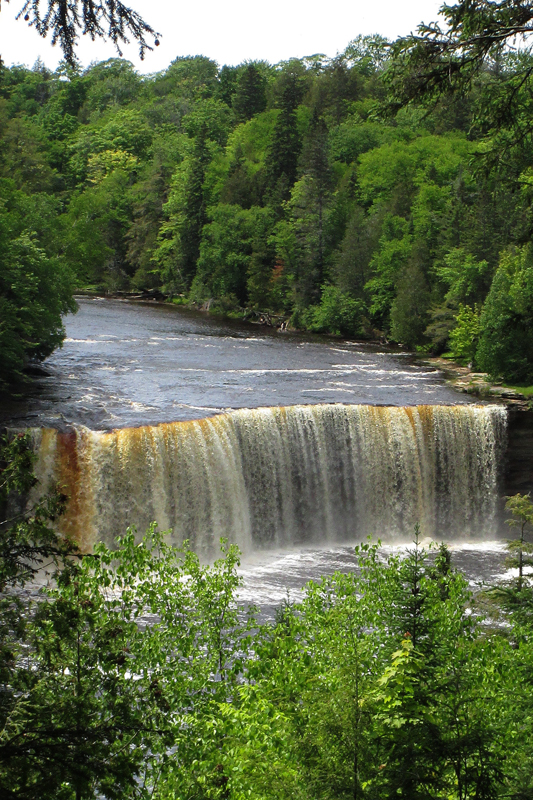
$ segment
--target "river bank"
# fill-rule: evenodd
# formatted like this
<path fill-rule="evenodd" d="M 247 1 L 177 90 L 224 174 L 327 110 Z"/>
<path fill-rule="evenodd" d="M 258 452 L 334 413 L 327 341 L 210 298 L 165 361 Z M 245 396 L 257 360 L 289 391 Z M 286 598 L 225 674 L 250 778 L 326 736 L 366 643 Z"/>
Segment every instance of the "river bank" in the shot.
<path fill-rule="evenodd" d="M 507 405 L 514 406 L 528 410 L 533 410 L 533 386 L 523 387 L 516 387 L 507 385 L 499 381 L 493 381 L 488 374 L 477 371 L 442 357 L 426 357 L 420 363 L 440 370 L 445 376 L 447 385 L 454 388 L 458 392 L 476 397 L 482 400 L 500 401 Z"/>

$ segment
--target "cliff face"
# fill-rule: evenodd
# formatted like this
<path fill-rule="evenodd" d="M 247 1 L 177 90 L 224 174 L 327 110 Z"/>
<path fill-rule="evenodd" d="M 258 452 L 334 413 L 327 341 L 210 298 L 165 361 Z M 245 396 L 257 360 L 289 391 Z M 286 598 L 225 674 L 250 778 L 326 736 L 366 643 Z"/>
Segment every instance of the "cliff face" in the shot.
<path fill-rule="evenodd" d="M 504 495 L 509 496 L 518 492 L 522 493 L 533 492 L 533 411 L 528 411 L 517 408 L 509 408 L 508 429 L 508 443 L 504 476 Z"/>

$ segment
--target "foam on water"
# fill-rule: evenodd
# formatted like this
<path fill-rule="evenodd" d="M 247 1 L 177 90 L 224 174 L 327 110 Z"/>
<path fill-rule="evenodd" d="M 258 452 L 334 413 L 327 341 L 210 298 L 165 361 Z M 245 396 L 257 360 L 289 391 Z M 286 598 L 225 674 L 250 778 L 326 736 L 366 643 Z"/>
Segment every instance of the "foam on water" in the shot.
<path fill-rule="evenodd" d="M 243 581 L 238 597 L 245 603 L 258 605 L 264 618 L 272 617 L 275 609 L 285 602 L 297 602 L 303 599 L 306 582 L 320 580 L 337 572 L 348 573 L 357 572 L 357 560 L 354 548 L 354 544 L 330 547 L 298 548 L 256 553 L 244 558 L 239 571 Z M 498 540 L 487 540 L 482 542 L 467 541 L 447 541 L 452 557 L 452 564 L 463 572 L 474 591 L 482 584 L 493 585 L 512 576 L 510 571 L 505 571 L 504 564 L 506 555 L 505 542 Z M 379 552 L 383 558 L 404 553 L 414 545 L 408 540 L 396 543 L 381 543 Z M 438 544 L 425 539 L 422 543 L 427 548 Z"/>

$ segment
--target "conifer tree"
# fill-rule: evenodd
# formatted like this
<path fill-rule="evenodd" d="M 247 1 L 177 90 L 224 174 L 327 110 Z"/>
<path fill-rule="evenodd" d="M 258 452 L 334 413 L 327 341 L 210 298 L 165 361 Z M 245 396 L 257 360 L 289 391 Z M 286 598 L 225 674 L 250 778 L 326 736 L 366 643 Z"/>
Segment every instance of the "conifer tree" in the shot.
<path fill-rule="evenodd" d="M 288 198 L 291 188 L 296 180 L 298 169 L 298 162 L 302 144 L 297 122 L 296 110 L 301 98 L 301 86 L 297 75 L 291 72 L 283 75 L 279 115 L 276 120 L 265 163 L 268 185 L 274 200 L 279 202 Z"/>
<path fill-rule="evenodd" d="M 239 121 L 246 121 L 258 113 L 262 112 L 266 107 L 266 80 L 255 63 L 247 63 L 238 78 L 237 82 L 236 91 L 232 99 L 232 104 Z"/>

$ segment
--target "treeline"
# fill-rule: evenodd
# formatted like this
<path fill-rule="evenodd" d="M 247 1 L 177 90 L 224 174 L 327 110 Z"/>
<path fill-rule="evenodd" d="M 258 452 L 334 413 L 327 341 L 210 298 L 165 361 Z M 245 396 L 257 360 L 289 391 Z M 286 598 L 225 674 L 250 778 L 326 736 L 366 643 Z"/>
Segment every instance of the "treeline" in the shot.
<path fill-rule="evenodd" d="M 0 617 L 0 794 L 7 800 L 177 800 L 381 800 L 386 797 L 459 800 L 522 800 L 531 796 L 533 785 L 533 650 L 533 585 L 526 567 L 531 564 L 533 507 L 528 497 L 516 496 L 507 504 L 518 533 L 510 548 L 515 577 L 474 597 L 465 578 L 454 568 L 446 546 L 429 553 L 415 541 L 410 550 L 387 558 L 377 545 L 358 546 L 356 573 L 335 575 L 307 585 L 302 602 L 283 604 L 272 621 L 262 625 L 239 600 L 238 549 L 223 543 L 221 557 L 213 566 L 203 566 L 187 546 L 177 549 L 165 544 L 165 537 L 153 528 L 140 544 L 131 530 L 112 552 L 99 544 L 92 555 L 83 555 L 49 528 L 50 520 L 61 511 L 62 498 L 49 496 L 24 517 L 12 518 L 2 530 Z M 0 500 L 31 483 L 31 459 L 24 436 L 2 445 Z M 55 560 L 59 566 L 54 581 L 30 603 L 16 589 L 24 588 L 36 569 Z"/>
<path fill-rule="evenodd" d="M 31 274 L 35 262 L 50 275 L 57 326 L 41 346 L 38 331 L 26 334 L 16 312 L 25 299 L 11 293 L 3 274 L 0 295 L 14 321 L 0 330 L 9 353 L 18 324 L 26 356 L 46 354 L 56 341 L 72 285 L 102 291 L 149 291 L 220 313 L 289 322 L 294 327 L 352 337 L 380 337 L 431 353 L 446 353 L 510 381 L 533 382 L 533 253 L 530 249 L 533 146 L 526 137 L 501 151 L 505 156 L 487 167 L 488 129 L 478 111 L 484 98 L 509 82 L 530 56 L 503 55 L 489 65 L 469 92 L 447 97 L 431 110 L 409 106 L 391 115 L 390 51 L 382 38 L 359 37 L 333 60 L 318 55 L 273 66 L 260 61 L 224 68 L 204 57 L 177 58 L 164 73 L 140 77 L 128 61 L 113 59 L 78 73 L 65 66 L 52 73 L 39 63 L 32 69 L 0 67 L 0 178 L 2 186 L 0 233 L 10 245 L 0 248 L 3 273 Z M 2 366 L 4 384 L 22 368 L 18 352 L 13 353 L 14 368 Z M 39 278 L 31 282 L 36 297 L 41 297 Z"/>

